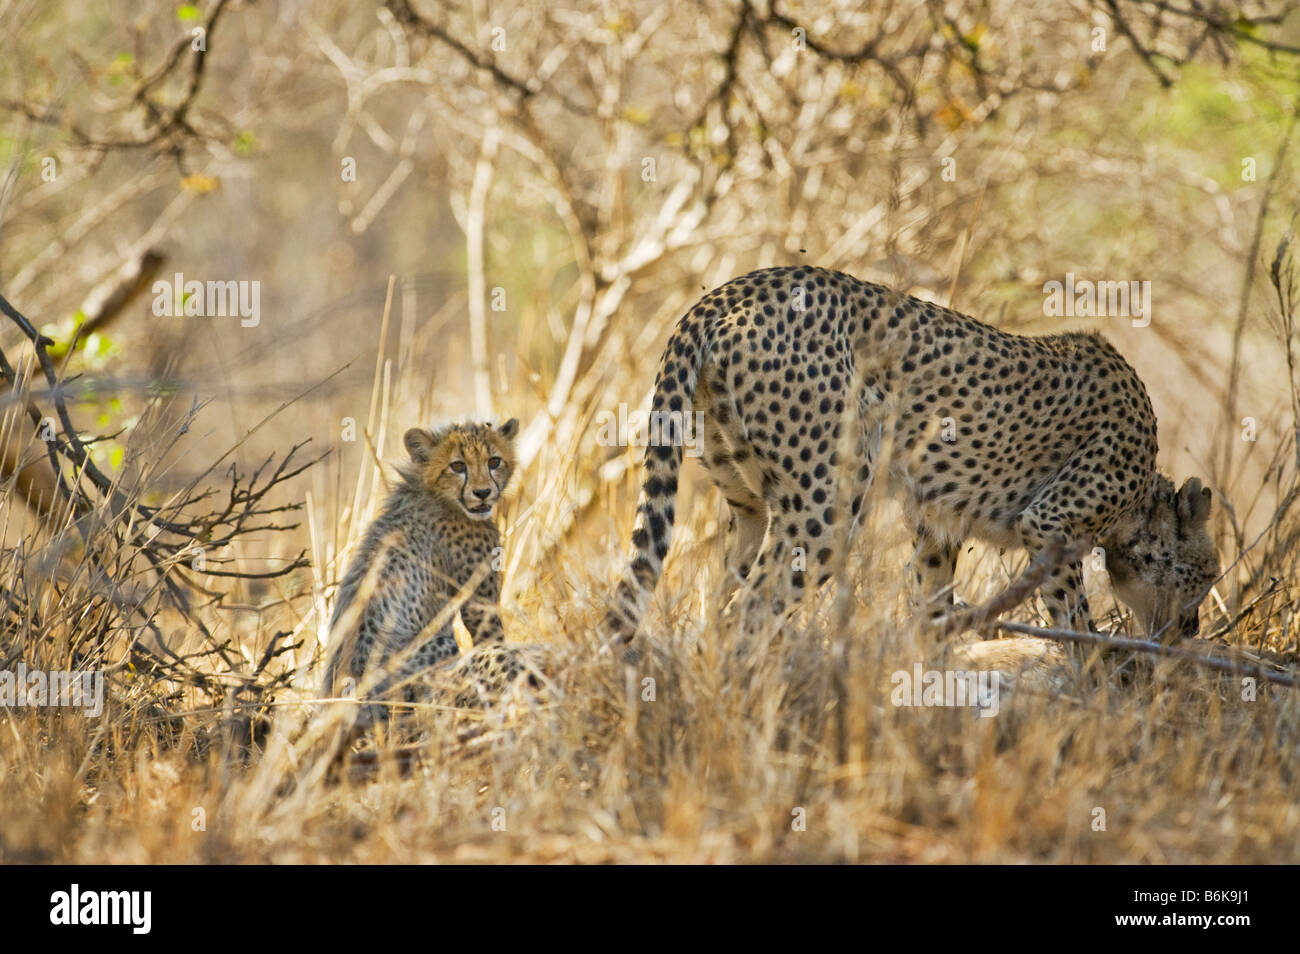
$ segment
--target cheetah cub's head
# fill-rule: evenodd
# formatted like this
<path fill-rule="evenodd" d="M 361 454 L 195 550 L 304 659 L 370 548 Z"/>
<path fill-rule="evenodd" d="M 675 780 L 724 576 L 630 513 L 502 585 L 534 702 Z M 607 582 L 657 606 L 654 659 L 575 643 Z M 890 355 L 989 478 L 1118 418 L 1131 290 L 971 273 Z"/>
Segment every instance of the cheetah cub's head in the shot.
<path fill-rule="evenodd" d="M 1199 632 L 1199 605 L 1220 573 L 1218 555 L 1206 525 L 1212 502 L 1211 491 L 1196 478 L 1189 478 L 1176 493 L 1169 479 L 1159 474 L 1146 501 L 1122 519 L 1105 545 L 1106 566 L 1117 596 L 1134 611 L 1137 622 L 1151 635 L 1191 637 Z"/>
<path fill-rule="evenodd" d="M 437 431 L 414 428 L 405 432 L 404 443 L 413 463 L 402 471 L 409 482 L 433 493 L 474 520 L 489 520 L 516 466 L 514 439 L 518 431 L 518 420 L 513 418 L 498 427 L 488 424 L 469 423 L 452 425 Z"/>

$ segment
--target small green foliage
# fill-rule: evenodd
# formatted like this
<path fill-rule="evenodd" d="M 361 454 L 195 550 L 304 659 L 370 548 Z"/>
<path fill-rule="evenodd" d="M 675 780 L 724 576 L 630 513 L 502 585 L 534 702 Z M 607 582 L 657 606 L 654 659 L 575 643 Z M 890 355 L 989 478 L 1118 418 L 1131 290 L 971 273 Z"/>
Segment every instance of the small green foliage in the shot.
<path fill-rule="evenodd" d="M 100 368 L 111 358 L 119 354 L 119 347 L 106 334 L 96 331 L 87 336 L 82 347 L 82 351 L 88 366 L 92 368 Z"/>
<path fill-rule="evenodd" d="M 134 57 L 129 53 L 123 52 L 116 55 L 109 64 L 106 71 L 108 84 L 115 87 L 120 86 L 127 82 L 134 70 Z"/>

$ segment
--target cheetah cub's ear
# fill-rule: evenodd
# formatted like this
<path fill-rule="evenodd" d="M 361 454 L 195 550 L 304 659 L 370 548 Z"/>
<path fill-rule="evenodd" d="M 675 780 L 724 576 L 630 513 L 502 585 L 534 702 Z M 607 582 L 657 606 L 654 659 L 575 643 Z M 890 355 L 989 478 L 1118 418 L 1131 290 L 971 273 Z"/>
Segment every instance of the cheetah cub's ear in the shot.
<path fill-rule="evenodd" d="M 1205 523 L 1209 516 L 1212 500 L 1212 494 L 1209 488 L 1204 487 L 1198 478 L 1192 477 L 1187 480 L 1177 493 L 1177 511 L 1180 521 L 1190 526 L 1194 526 Z"/>
<path fill-rule="evenodd" d="M 420 466 L 427 463 L 437 445 L 437 441 L 431 432 L 420 428 L 411 428 L 404 434 L 404 444 L 413 462 Z"/>
<path fill-rule="evenodd" d="M 498 431 L 502 436 L 508 440 L 513 439 L 518 432 L 519 426 L 518 418 L 511 418 L 499 427 Z"/>

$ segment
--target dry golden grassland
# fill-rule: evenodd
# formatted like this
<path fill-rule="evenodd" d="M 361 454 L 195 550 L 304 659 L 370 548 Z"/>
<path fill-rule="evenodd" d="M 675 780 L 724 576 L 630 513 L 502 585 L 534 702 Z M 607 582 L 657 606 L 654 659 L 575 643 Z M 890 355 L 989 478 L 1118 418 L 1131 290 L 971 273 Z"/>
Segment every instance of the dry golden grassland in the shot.
<path fill-rule="evenodd" d="M 1300 645 L 1300 467 L 1294 239 L 1300 2 L 1186 5 L 1127 0 L 835 3 L 628 0 L 356 3 L 134 0 L 124 7 L 0 0 L 0 296 L 16 310 L 0 326 L 0 668 L 101 674 L 104 710 L 0 705 L 0 862 L 1248 862 L 1300 862 L 1300 689 L 1293 688 Z M 916 626 L 904 579 L 913 543 L 882 477 L 834 583 L 745 640 L 721 620 L 726 509 L 697 462 L 683 470 L 674 543 L 638 640 L 643 660 L 627 668 L 599 631 L 631 534 L 640 450 L 600 437 L 609 416 L 644 409 L 669 329 L 703 292 L 751 269 L 788 263 L 839 269 L 955 308 L 1012 333 L 1102 332 L 1140 373 L 1159 419 L 1161 468 L 1206 481 L 1224 574 L 1203 607 L 1201 634 L 1183 656 L 1074 649 L 1024 633 L 987 643 L 971 631 L 940 638 Z M 347 705 L 317 696 L 328 619 L 350 555 L 392 481 L 406 428 L 465 417 L 521 420 L 520 470 L 501 514 L 506 637 L 544 653 L 542 687 L 475 710 L 425 703 L 402 726 L 342 760 Z M 1045 285 L 1066 276 L 1151 283 L 1149 321 L 1051 314 Z M 152 286 L 178 274 L 211 282 L 260 282 L 259 316 L 161 314 Z M 919 671 L 998 671 L 997 707 L 901 705 L 900 679 Z M 1025 555 L 971 543 L 958 561 L 957 595 L 972 605 L 993 602 L 1027 569 Z M 1106 631 L 1137 638 L 1099 570 L 1087 569 L 1090 606 Z M 1045 625 L 1033 599 L 1002 614 L 1014 624 Z"/>
<path fill-rule="evenodd" d="M 506 622 L 509 639 L 548 648 L 545 689 L 516 692 L 487 711 L 418 711 L 419 758 L 382 758 L 369 774 L 337 770 L 339 705 L 310 705 L 330 589 L 378 494 L 335 512 L 309 497 L 306 526 L 280 541 L 288 553 L 305 541 L 313 559 L 310 598 L 274 600 L 228 627 L 215 606 L 202 611 L 238 656 L 225 685 L 293 676 L 271 693 L 228 692 L 214 709 L 211 690 L 146 676 L 129 663 L 110 672 L 103 716 L 48 709 L 9 710 L 0 726 L 0 843 L 5 861 L 111 862 L 744 861 L 957 862 L 1295 862 L 1300 854 L 1300 691 L 1261 682 L 1254 698 L 1243 698 L 1242 678 L 1167 659 L 1110 661 L 1100 683 L 1081 674 L 1076 658 L 1034 638 L 998 641 L 999 660 L 961 655 L 971 635 L 941 645 L 912 623 L 902 582 L 909 546 L 885 488 L 879 488 L 842 581 L 748 644 L 720 623 L 720 502 L 703 479 L 684 483 L 676 543 L 645 630 L 646 659 L 633 670 L 616 663 L 596 631 L 629 527 L 634 465 L 588 496 L 567 485 L 575 473 L 600 474 L 611 452 L 576 432 L 567 445 L 546 445 L 526 472 L 507 514 Z M 4 588 L 31 594 L 41 628 L 20 630 L 28 666 L 62 669 L 98 606 L 88 558 L 40 571 L 20 549 L 6 554 Z M 975 708 L 895 706 L 893 674 L 923 668 L 999 667 L 1005 677 L 997 713 L 983 718 Z M 996 595 L 1024 564 L 1021 557 L 972 546 L 961 560 L 958 591 L 974 603 Z M 1237 624 L 1226 639 L 1236 646 L 1284 649 L 1288 609 L 1277 600 Z M 397 426 L 383 398 L 384 374 L 378 376 L 374 412 L 381 447 Z M 1283 591 L 1293 592 L 1295 561 L 1264 549 L 1255 559 L 1276 564 Z M 254 666 L 275 639 L 298 647 L 255 676 Z M 386 471 L 371 459 L 354 478 L 355 486 L 381 489 Z M 79 548 L 70 523 L 48 545 Z M 1205 633 L 1225 622 L 1211 603 Z M 1267 539 L 1287 541 L 1290 515 Z M 124 637 L 103 633 L 107 647 L 121 652 Z M 193 636 L 179 655 L 205 650 Z M 635 448 L 609 459 L 635 463 Z"/>

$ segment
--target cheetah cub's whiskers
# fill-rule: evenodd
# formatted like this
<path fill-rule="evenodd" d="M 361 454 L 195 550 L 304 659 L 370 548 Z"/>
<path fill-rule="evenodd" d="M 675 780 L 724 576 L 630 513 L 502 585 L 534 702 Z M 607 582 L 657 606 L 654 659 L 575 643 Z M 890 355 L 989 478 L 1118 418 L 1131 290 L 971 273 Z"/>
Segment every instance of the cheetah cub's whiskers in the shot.
<path fill-rule="evenodd" d="M 410 703 L 418 689 L 417 676 L 460 653 L 453 630 L 457 596 L 461 597 L 459 613 L 475 645 L 502 642 L 504 635 L 498 609 L 500 590 L 500 535 L 492 517 L 517 465 L 514 444 L 519 422 L 513 418 L 500 426 L 476 423 L 453 424 L 436 431 L 408 429 L 403 440 L 411 461 L 400 469 L 401 479 L 361 538 L 341 585 L 330 627 L 330 652 L 321 690 L 327 695 L 381 699 L 397 694 Z M 387 706 L 371 705 L 362 709 L 355 727 L 364 728 L 385 716 Z"/>
<path fill-rule="evenodd" d="M 836 564 L 837 527 L 857 518 L 886 432 L 893 450 L 887 463 L 917 542 L 912 565 L 922 609 L 934 620 L 952 613 L 955 561 L 963 541 L 973 538 L 1038 554 L 1053 544 L 1098 542 L 1115 591 L 1149 633 L 1196 634 L 1199 605 L 1218 575 L 1218 557 L 1207 528 L 1212 493 L 1193 477 L 1178 490 L 1156 470 L 1156 422 L 1146 390 L 1133 369 L 1101 335 L 1074 333 L 1032 338 L 1006 333 L 959 313 L 837 272 L 807 267 L 780 267 L 751 272 L 708 293 L 685 314 L 669 338 L 656 377 L 651 413 L 661 420 L 702 412 L 703 462 L 729 506 L 727 573 L 745 583 L 733 601 L 742 618 L 791 605 L 808 583 L 823 584 Z M 682 447 L 671 440 L 646 447 L 629 563 L 605 627 L 629 640 L 646 599 L 658 581 L 671 538 Z M 1094 629 L 1084 593 L 1080 559 L 1055 567 L 1038 589 L 1056 627 Z"/>

